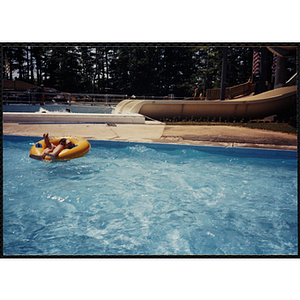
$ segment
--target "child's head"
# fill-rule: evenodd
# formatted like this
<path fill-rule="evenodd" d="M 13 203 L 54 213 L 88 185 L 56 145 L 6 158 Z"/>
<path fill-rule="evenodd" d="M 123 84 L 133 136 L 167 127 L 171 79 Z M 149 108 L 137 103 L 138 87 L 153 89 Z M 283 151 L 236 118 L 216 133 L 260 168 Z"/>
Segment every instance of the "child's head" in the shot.
<path fill-rule="evenodd" d="M 62 138 L 59 142 L 59 144 L 64 145 L 65 147 L 66 143 L 66 138 Z"/>
<path fill-rule="evenodd" d="M 66 148 L 70 149 L 75 146 L 73 145 L 75 144 L 71 141 L 66 139 L 67 138 L 62 138 L 59 142 L 59 144 L 63 145 L 65 149 Z"/>

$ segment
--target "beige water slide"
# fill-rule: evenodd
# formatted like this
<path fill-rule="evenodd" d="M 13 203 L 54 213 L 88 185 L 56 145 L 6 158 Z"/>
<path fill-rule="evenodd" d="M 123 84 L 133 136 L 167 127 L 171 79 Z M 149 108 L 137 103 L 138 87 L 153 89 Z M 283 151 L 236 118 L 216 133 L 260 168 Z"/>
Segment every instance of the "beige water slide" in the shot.
<path fill-rule="evenodd" d="M 243 118 L 264 117 L 276 114 L 287 108 L 289 106 L 295 101 L 297 92 L 297 85 L 294 86 L 284 87 L 268 91 L 260 94 L 232 100 L 124 100 L 117 105 L 115 109 L 115 114 L 134 114 L 136 113 L 144 115 L 154 119 L 173 118 L 208 118 Z"/>

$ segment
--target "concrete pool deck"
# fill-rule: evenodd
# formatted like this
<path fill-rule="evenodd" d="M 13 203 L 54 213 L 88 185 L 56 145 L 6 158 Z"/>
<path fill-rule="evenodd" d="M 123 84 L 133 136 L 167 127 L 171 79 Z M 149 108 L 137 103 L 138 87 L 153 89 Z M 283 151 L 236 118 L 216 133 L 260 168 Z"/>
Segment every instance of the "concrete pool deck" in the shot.
<path fill-rule="evenodd" d="M 3 135 L 9 135 L 32 136 L 42 139 L 43 133 L 48 132 L 50 136 L 62 136 L 67 135 L 80 136 L 89 140 L 100 140 L 123 141 L 153 143 L 166 143 L 215 146 L 230 147 L 242 147 L 272 149 L 289 150 L 297 151 L 297 135 L 285 133 L 239 127 L 227 126 L 200 126 L 178 125 L 166 125 L 162 123 L 153 121 L 146 121 L 145 124 L 33 124 L 11 123 L 3 123 Z"/>

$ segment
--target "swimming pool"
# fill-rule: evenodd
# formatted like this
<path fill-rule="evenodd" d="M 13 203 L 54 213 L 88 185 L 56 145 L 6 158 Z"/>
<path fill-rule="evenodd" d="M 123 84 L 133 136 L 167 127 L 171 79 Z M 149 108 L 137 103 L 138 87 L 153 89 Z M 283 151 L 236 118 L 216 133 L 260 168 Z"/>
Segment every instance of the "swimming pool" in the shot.
<path fill-rule="evenodd" d="M 3 112 L 10 112 L 31 113 L 33 112 L 37 113 L 48 112 L 46 113 L 56 112 L 60 112 L 62 113 L 67 111 L 65 110 L 69 110 L 70 113 L 93 113 L 110 114 L 114 112 L 114 107 L 110 106 L 105 106 L 77 105 L 66 105 L 60 104 L 54 105 L 42 105 L 44 106 L 36 105 L 32 105 L 24 104 L 26 105 L 16 104 L 11 104 L 9 105 L 3 105 Z"/>
<path fill-rule="evenodd" d="M 3 245 L 4 255 L 226 255 L 298 255 L 297 192 L 297 153 L 292 151 L 264 150 L 158 144 L 148 144 L 124 142 L 90 141 L 92 147 L 88 155 L 82 158 L 68 161 L 49 163 L 32 160 L 28 156 L 30 148 L 38 139 L 31 137 L 4 136 L 3 153 L 4 180 L 3 223 L 4 230 Z"/>

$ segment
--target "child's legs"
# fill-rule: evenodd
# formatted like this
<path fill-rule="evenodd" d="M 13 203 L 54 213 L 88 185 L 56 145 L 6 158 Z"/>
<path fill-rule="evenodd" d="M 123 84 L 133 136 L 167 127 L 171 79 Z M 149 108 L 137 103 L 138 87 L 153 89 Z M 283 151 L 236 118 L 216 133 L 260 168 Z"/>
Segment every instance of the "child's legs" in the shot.
<path fill-rule="evenodd" d="M 42 155 L 46 156 L 44 155 L 48 154 L 52 152 L 54 148 L 46 148 L 42 153 Z"/>
<path fill-rule="evenodd" d="M 52 148 L 53 145 L 51 144 L 48 136 L 48 133 L 43 135 L 45 143 L 47 147 L 48 148 Z"/>
<path fill-rule="evenodd" d="M 56 153 L 55 149 L 56 151 L 57 147 L 51 144 L 52 147 L 51 148 L 47 148 L 43 151 L 42 156 L 43 154 L 43 158 L 45 158 L 45 156 L 48 156 L 52 159 L 50 160 L 55 160 Z"/>
<path fill-rule="evenodd" d="M 43 160 L 47 154 L 48 155 L 51 157 L 52 160 L 52 158 L 50 154 L 55 148 L 52 144 L 50 145 L 54 147 L 48 148 L 47 148 L 40 154 L 30 154 L 29 156 L 34 159 L 41 160 Z"/>
<path fill-rule="evenodd" d="M 37 160 L 43 160 L 45 156 L 43 153 L 41 154 L 30 154 L 29 157 L 30 157 Z"/>

